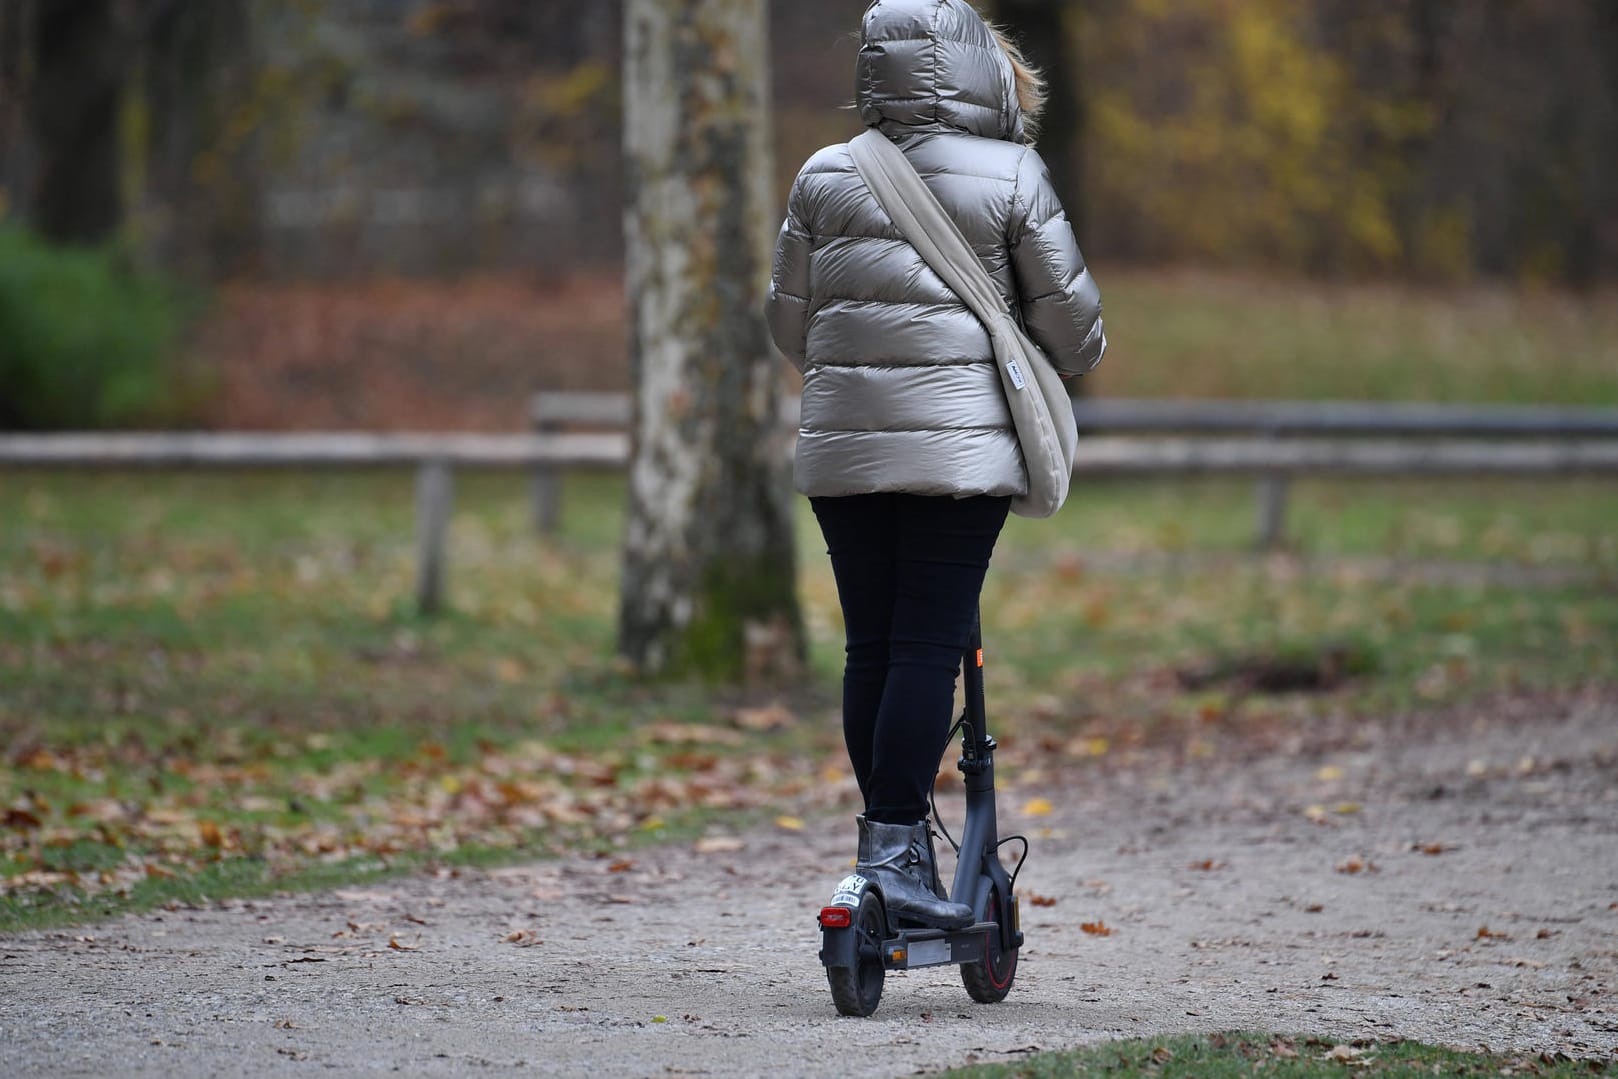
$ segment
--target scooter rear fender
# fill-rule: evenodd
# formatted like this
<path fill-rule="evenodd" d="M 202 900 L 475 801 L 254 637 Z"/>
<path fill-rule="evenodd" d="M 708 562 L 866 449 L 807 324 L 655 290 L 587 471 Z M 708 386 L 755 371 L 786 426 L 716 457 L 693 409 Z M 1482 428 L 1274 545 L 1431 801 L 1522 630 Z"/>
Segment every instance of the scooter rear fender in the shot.
<path fill-rule="evenodd" d="M 874 881 L 858 873 L 850 873 L 839 882 L 827 907 L 842 907 L 850 909 L 850 925 L 846 927 L 828 927 L 822 924 L 822 945 L 819 957 L 824 966 L 852 968 L 858 965 L 859 932 L 857 927 L 860 907 L 868 894 L 873 895 L 882 903 L 881 891 Z"/>

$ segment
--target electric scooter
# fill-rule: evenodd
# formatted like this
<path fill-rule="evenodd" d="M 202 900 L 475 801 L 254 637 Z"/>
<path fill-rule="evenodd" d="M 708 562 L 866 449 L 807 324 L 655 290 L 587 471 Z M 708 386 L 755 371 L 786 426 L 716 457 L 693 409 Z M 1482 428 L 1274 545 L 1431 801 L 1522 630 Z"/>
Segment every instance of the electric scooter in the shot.
<path fill-rule="evenodd" d="M 931 816 L 958 855 L 950 900 L 970 906 L 975 921 L 964 928 L 948 930 L 899 924 L 887 914 L 879 885 L 857 872 L 845 876 L 836 887 L 830 903 L 818 912 L 823 944 L 819 953 L 837 1010 L 843 1015 L 868 1017 L 878 1007 L 887 970 L 904 970 L 951 964 L 959 965 L 963 984 L 974 1001 L 991 1004 L 1004 999 L 1012 987 L 1022 938 L 1013 883 L 1029 850 L 1025 836 L 998 837 L 993 780 L 993 755 L 996 745 L 986 726 L 980 620 L 975 619 L 970 643 L 963 657 L 965 704 L 955 728 L 962 732 L 962 753 L 957 765 L 964 777 L 966 808 L 964 832 L 958 845 L 945 828 L 934 803 Z M 1024 845 L 1015 869 L 1008 873 L 998 857 L 1001 845 L 1018 840 Z"/>

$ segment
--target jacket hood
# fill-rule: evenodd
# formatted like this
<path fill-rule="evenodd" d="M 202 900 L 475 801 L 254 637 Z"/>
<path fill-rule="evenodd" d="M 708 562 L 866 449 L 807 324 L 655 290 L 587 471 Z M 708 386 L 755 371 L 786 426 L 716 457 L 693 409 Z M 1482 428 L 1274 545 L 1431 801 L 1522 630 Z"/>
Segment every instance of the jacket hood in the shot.
<path fill-rule="evenodd" d="M 1012 65 L 978 12 L 964 0 L 875 0 L 863 17 L 861 46 L 856 67 L 856 105 L 866 126 L 877 126 L 890 137 L 925 131 L 956 131 L 989 138 L 1023 142 L 1024 127 Z"/>

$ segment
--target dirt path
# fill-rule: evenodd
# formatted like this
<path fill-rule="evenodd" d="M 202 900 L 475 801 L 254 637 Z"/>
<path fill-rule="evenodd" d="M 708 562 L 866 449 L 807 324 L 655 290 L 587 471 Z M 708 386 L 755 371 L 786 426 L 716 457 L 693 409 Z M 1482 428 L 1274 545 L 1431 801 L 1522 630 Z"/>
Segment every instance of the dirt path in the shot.
<path fill-rule="evenodd" d="M 126 919 L 89 930 L 0 937 L 0 1037 L 8 1075 L 308 1075 L 326 1073 L 789 1076 L 891 1076 L 1120 1037 L 1240 1027 L 1602 1055 L 1618 1053 L 1618 705 L 1593 700 L 1540 711 L 1514 724 L 1377 734 L 1366 746 L 1320 758 L 1272 758 L 1247 767 L 1100 776 L 1045 793 L 1058 805 L 1051 817 L 1022 818 L 1029 791 L 1011 797 L 1010 825 L 1044 829 L 1019 889 L 1057 902 L 1024 908 L 1028 944 L 1014 994 L 1000 1006 L 971 1005 L 951 967 L 891 977 L 880 1011 L 869 1021 L 836 1018 L 815 958 L 814 912 L 849 855 L 851 826 L 839 820 L 743 835 L 741 850 L 697 856 L 683 846 L 635 853 L 630 866 L 592 859 Z M 1098 919 L 1115 931 L 1104 938 L 1079 929 Z M 539 943 L 506 941 L 526 929 Z"/>

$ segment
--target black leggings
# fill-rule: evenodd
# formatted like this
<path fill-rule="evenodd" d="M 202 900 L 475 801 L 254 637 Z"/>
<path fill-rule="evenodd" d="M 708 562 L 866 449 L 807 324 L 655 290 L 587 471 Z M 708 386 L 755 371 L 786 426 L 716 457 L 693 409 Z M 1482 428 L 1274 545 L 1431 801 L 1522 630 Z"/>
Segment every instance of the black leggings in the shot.
<path fill-rule="evenodd" d="M 961 499 L 887 493 L 810 499 L 827 544 L 846 626 L 846 661 L 843 686 L 844 737 L 869 820 L 910 825 L 927 817 L 928 799 L 952 721 L 956 673 L 969 638 L 990 556 L 1009 509 L 1010 497 L 979 496 Z"/>

